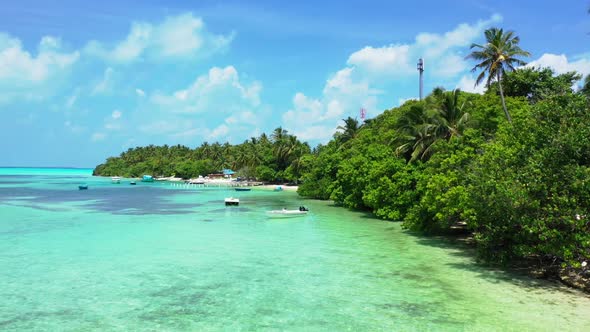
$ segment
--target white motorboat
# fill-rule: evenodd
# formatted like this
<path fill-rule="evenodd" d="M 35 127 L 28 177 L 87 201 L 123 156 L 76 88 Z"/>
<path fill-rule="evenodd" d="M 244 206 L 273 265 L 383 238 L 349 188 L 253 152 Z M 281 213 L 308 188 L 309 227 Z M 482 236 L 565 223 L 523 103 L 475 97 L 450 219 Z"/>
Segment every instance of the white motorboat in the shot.
<path fill-rule="evenodd" d="M 239 200 L 238 198 L 230 197 L 229 198 L 225 198 L 225 205 L 228 206 L 238 206 L 239 204 Z"/>
<path fill-rule="evenodd" d="M 273 218 L 285 218 L 301 216 L 307 215 L 309 211 L 305 208 L 301 209 L 301 208 L 298 210 L 287 210 L 289 209 L 275 210 L 267 211 L 267 216 Z"/>
<path fill-rule="evenodd" d="M 193 179 L 191 179 L 187 182 L 190 184 L 205 184 L 205 179 L 201 176 L 197 177 L 199 178 Z"/>
<path fill-rule="evenodd" d="M 111 179 L 112 183 L 118 184 L 119 182 L 120 184 L 121 178 L 122 177 L 117 176 L 113 176 Z"/>

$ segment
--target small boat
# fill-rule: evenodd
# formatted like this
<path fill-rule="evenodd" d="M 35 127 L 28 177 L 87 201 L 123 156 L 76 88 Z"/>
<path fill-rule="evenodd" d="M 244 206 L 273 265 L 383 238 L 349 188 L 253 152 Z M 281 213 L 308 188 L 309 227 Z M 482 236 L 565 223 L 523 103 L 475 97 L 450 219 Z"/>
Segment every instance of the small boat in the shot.
<path fill-rule="evenodd" d="M 88 189 L 88 185 L 80 185 L 78 186 L 79 190 L 86 190 Z"/>
<path fill-rule="evenodd" d="M 130 184 L 131 185 L 136 185 L 136 182 L 135 181 L 131 181 Z"/>
<path fill-rule="evenodd" d="M 112 183 L 117 184 L 119 184 L 121 180 L 121 177 L 117 176 L 115 176 L 111 178 Z"/>
<path fill-rule="evenodd" d="M 150 175 L 143 175 L 142 180 L 140 181 L 145 182 L 153 182 L 154 180 L 152 176 Z"/>
<path fill-rule="evenodd" d="M 276 186 L 274 189 L 274 191 L 282 191 L 283 190 L 282 186 Z"/>
<path fill-rule="evenodd" d="M 197 177 L 199 178 L 193 179 L 191 179 L 187 182 L 190 184 L 205 184 L 205 179 L 201 176 Z"/>
<path fill-rule="evenodd" d="M 267 216 L 271 217 L 272 218 L 285 218 L 301 216 L 307 215 L 309 211 L 306 207 L 301 207 L 297 210 L 287 210 L 289 209 L 275 210 L 267 211 Z"/>
<path fill-rule="evenodd" d="M 230 198 L 225 198 L 225 205 L 228 206 L 238 206 L 239 204 L 239 200 L 238 198 L 228 197 Z"/>
<path fill-rule="evenodd" d="M 251 191 L 251 188 L 243 188 L 237 187 L 239 188 L 235 188 L 235 191 Z"/>

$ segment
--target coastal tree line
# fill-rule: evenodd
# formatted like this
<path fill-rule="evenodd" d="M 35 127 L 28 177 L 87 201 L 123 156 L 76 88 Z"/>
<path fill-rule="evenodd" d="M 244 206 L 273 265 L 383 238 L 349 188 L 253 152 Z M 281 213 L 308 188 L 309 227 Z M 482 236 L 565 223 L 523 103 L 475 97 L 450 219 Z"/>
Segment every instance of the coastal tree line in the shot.
<path fill-rule="evenodd" d="M 236 169 L 243 175 L 266 181 L 301 181 L 298 193 L 305 197 L 333 200 L 335 204 L 348 208 L 369 211 L 379 218 L 400 222 L 408 230 L 431 234 L 447 234 L 460 231 L 471 234 L 481 259 L 494 263 L 508 263 L 517 260 L 535 260 L 550 273 L 587 271 L 584 261 L 590 264 L 590 77 L 584 79 L 580 88 L 573 89 L 583 77 L 575 72 L 557 74 L 550 69 L 521 67 L 529 53 L 519 47 L 520 39 L 512 32 L 494 28 L 485 32 L 486 43 L 472 45 L 468 58 L 475 60 L 474 72 L 478 72 L 477 83 L 485 83 L 485 93 L 477 94 L 435 88 L 423 101 L 411 100 L 362 123 L 351 117 L 347 118 L 329 142 L 313 149 L 279 127 L 270 136 L 262 135 L 237 145 L 204 143 L 195 149 L 179 146 L 133 148 L 95 168 L 95 174 L 137 176 L 143 173 L 189 177 L 228 168 Z"/>
<path fill-rule="evenodd" d="M 173 176 L 188 179 L 215 173 L 219 173 L 224 169 L 236 170 L 238 176 L 256 179 L 262 181 L 297 181 L 301 176 L 301 166 L 305 156 L 310 155 L 311 150 L 308 144 L 300 141 L 294 135 L 290 135 L 285 129 L 278 127 L 269 136 L 264 133 L 258 137 L 253 137 L 237 145 L 204 142 L 199 146 L 193 149 L 182 145 L 168 146 L 151 146 L 131 148 L 116 157 L 110 157 L 105 162 L 94 169 L 93 175 L 137 177 L 147 174 L 155 176 Z"/>

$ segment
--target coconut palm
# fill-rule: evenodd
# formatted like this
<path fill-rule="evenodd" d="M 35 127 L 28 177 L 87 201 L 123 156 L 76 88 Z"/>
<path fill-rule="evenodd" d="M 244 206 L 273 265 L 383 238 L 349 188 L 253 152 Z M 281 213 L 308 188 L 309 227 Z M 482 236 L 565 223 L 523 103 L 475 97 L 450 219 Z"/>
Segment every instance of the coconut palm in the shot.
<path fill-rule="evenodd" d="M 272 141 L 275 143 L 280 142 L 288 135 L 288 131 L 284 129 L 281 127 L 277 127 L 273 132 L 271 136 Z"/>
<path fill-rule="evenodd" d="M 470 114 L 464 110 L 465 103 L 459 104 L 460 89 L 457 89 L 452 92 L 445 93 L 441 106 L 437 111 L 439 116 L 441 128 L 438 130 L 445 139 L 450 140 L 457 137 L 460 137 L 465 129 L 471 124 L 471 118 Z"/>
<path fill-rule="evenodd" d="M 432 152 L 432 147 L 437 138 L 435 133 L 438 125 L 433 122 L 433 118 L 423 105 L 417 105 L 412 107 L 409 111 L 400 118 L 397 125 L 398 135 L 394 140 L 396 147 L 396 154 L 405 156 L 408 161 L 412 162 L 419 159 L 424 160 L 428 159 Z"/>
<path fill-rule="evenodd" d="M 338 126 L 337 129 L 343 131 L 338 133 L 338 139 L 343 143 L 344 143 L 356 137 L 357 134 L 360 128 L 358 120 L 351 117 L 349 117 L 341 120 L 344 122 L 344 126 Z"/>
<path fill-rule="evenodd" d="M 460 90 L 457 89 L 451 92 L 437 91 L 430 96 L 426 98 L 427 103 L 413 106 L 409 111 L 400 117 L 396 126 L 398 130 L 398 135 L 394 140 L 397 154 L 405 156 L 408 161 L 412 162 L 419 159 L 425 161 L 434 153 L 434 148 L 437 141 L 444 140 L 448 141 L 462 136 L 465 129 L 471 126 L 470 114 L 464 110 L 465 103 L 459 103 Z"/>
<path fill-rule="evenodd" d="M 491 28 L 485 31 L 486 42 L 484 45 L 473 43 L 470 48 L 475 50 L 466 57 L 480 62 L 473 67 L 472 72 L 481 71 L 476 80 L 475 86 L 480 84 L 484 80 L 487 74 L 486 87 L 489 87 L 493 81 L 497 81 L 498 83 L 503 109 L 508 120 L 511 124 L 512 120 L 507 109 L 501 83 L 502 78 L 505 72 L 515 70 L 515 66 L 522 66 L 527 64 L 516 57 L 529 57 L 530 53 L 521 49 L 518 45 L 520 41 L 519 37 L 515 35 L 513 31 L 506 31 L 496 28 Z"/>

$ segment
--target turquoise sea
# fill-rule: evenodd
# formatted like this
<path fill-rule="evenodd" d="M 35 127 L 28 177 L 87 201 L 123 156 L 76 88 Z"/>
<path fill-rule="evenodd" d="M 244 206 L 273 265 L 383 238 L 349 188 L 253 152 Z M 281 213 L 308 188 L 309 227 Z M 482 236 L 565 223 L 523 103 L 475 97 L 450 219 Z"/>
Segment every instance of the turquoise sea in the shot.
<path fill-rule="evenodd" d="M 179 187 L 166 183 L 139 183 L 131 187 L 125 179 L 119 184 L 112 184 L 109 178 L 92 177 L 89 169 L 28 169 L 4 168 L 0 171 L 0 331 L 418 331 L 590 331 L 590 300 L 588 296 L 555 283 L 533 279 L 476 265 L 471 250 L 440 239 L 414 236 L 403 231 L 399 224 L 372 219 L 369 215 L 334 207 L 328 202 L 303 200 L 294 193 L 255 189 L 249 192 L 237 192 L 221 187 Z M 310 215 L 286 220 L 269 219 L 264 211 L 301 206 L 310 208 Z M 223 199 L 229 196 L 240 197 L 240 207 L 224 207 Z M 86 182 L 90 189 L 81 191 L 76 186 Z"/>

